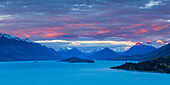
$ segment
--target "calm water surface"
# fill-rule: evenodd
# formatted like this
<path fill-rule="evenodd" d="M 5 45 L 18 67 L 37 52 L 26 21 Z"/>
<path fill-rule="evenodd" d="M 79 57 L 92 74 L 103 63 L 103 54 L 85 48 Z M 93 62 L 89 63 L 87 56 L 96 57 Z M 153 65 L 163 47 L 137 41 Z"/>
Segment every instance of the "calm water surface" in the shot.
<path fill-rule="evenodd" d="M 0 65 L 0 85 L 170 85 L 170 74 L 153 73 L 143 72 L 129 71 L 119 70 L 115 70 L 109 69 L 109 67 L 121 65 L 121 64 L 126 63 L 123 61 L 96 61 L 96 63 L 92 64 L 84 63 L 78 64 L 80 63 L 69 64 L 71 63 L 65 63 L 53 61 L 40 61 L 37 63 L 32 62 L 34 61 L 28 61 L 26 62 L 1 62 Z"/>

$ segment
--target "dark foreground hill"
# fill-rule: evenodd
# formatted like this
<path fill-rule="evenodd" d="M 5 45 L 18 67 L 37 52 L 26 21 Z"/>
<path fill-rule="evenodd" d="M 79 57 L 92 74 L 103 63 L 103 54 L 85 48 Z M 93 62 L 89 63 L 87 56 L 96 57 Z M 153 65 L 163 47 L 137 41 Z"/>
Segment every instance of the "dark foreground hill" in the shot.
<path fill-rule="evenodd" d="M 166 57 L 161 57 L 155 58 L 151 60 L 143 62 L 135 63 L 127 63 L 120 66 L 115 67 L 111 67 L 111 69 L 120 69 L 129 70 L 144 71 L 156 72 L 165 73 L 170 73 L 170 56 Z"/>
<path fill-rule="evenodd" d="M 54 49 L 46 47 L 47 46 L 43 46 L 37 43 L 35 43 L 27 39 L 22 39 L 15 37 L 12 36 L 7 34 L 1 33 L 0 34 L 0 61 L 19 61 L 36 60 L 56 60 L 62 58 L 59 55 Z"/>
<path fill-rule="evenodd" d="M 79 58 L 75 57 L 70 57 L 72 58 L 65 59 L 60 61 L 63 62 L 76 63 L 84 62 L 89 63 L 94 63 L 94 61 L 92 60 Z"/>

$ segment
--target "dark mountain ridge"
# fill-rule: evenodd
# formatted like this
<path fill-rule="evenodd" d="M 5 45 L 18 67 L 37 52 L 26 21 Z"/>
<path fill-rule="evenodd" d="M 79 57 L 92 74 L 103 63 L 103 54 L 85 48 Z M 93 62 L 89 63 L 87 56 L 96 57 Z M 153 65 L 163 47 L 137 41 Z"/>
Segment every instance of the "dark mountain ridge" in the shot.
<path fill-rule="evenodd" d="M 127 63 L 120 66 L 115 67 L 111 67 L 111 69 L 120 69 L 129 70 L 144 71 L 156 72 L 165 73 L 170 73 L 170 56 L 166 56 L 168 57 L 158 57 L 151 60 L 137 63 Z"/>
<path fill-rule="evenodd" d="M 54 49 L 46 47 L 47 46 L 43 46 L 37 43 L 35 43 L 27 39 L 22 39 L 15 37 L 14 37 L 11 35 L 6 34 L 4 33 L 0 33 L 0 61 L 21 61 L 25 60 L 23 61 L 30 60 L 56 60 L 62 58 L 59 55 Z"/>
<path fill-rule="evenodd" d="M 92 55 L 87 58 L 98 60 L 110 60 L 116 57 L 119 57 L 120 55 L 112 50 L 108 48 L 104 48 L 103 50 L 99 51 Z"/>

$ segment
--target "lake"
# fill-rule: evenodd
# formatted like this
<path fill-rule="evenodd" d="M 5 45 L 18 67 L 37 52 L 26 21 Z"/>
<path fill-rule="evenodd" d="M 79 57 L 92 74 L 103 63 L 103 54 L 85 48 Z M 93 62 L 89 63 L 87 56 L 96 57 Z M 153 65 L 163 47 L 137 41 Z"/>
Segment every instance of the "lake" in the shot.
<path fill-rule="evenodd" d="M 144 72 L 130 71 L 111 69 L 109 69 L 109 67 L 121 65 L 122 64 L 126 62 L 124 61 L 96 61 L 96 63 L 67 63 L 52 61 L 40 61 L 37 63 L 32 62 L 34 61 L 26 61 L 22 62 L 0 62 L 0 85 L 170 85 L 170 76 L 169 74 L 155 73 Z"/>

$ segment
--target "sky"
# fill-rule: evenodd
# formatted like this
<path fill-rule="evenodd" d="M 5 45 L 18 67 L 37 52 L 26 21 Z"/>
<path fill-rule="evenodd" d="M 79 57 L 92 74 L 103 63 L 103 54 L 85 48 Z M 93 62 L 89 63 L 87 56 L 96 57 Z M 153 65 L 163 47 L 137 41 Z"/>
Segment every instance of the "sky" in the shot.
<path fill-rule="evenodd" d="M 0 0 L 0 32 L 6 33 L 22 38 L 29 38 L 29 39 L 47 46 L 52 47 L 56 49 L 69 46 L 74 47 L 109 47 L 113 49 L 115 48 L 122 49 L 126 49 L 133 45 L 137 42 L 142 42 L 145 44 L 152 45 L 158 47 L 162 46 L 170 41 L 170 0 Z"/>

